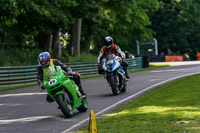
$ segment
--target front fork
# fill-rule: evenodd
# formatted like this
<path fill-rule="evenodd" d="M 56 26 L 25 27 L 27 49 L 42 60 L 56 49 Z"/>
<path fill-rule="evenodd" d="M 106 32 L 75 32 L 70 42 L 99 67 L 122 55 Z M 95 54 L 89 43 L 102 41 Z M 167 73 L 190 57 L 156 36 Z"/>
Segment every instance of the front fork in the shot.
<path fill-rule="evenodd" d="M 115 80 L 115 84 L 118 85 L 119 85 L 119 78 L 116 72 L 114 73 L 112 73 L 104 72 L 104 78 L 108 80 L 107 81 L 110 85 L 110 76 L 114 76 Z"/>
<path fill-rule="evenodd" d="M 65 90 L 66 89 L 62 87 L 58 90 L 56 90 L 48 91 L 48 95 L 55 101 L 57 102 L 56 97 L 57 95 L 62 94 L 63 94 Z"/>

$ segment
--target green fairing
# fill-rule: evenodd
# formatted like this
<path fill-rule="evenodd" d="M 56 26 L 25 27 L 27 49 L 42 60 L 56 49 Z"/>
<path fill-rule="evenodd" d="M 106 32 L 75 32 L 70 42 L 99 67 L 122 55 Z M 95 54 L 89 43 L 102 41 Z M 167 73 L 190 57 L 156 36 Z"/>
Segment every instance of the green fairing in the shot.
<path fill-rule="evenodd" d="M 82 99 L 77 97 L 78 90 L 76 88 L 76 83 L 75 85 L 74 81 L 72 81 L 68 78 L 64 78 L 62 81 L 62 83 L 65 88 L 70 88 L 68 90 L 71 95 L 72 95 L 73 99 L 73 104 L 72 108 L 74 109 L 80 106 L 81 100 Z M 65 80 L 66 79 L 68 80 Z"/>
<path fill-rule="evenodd" d="M 43 71 L 44 75 L 44 79 L 43 84 L 44 84 L 44 88 L 46 88 L 48 93 L 51 97 L 53 100 L 57 102 L 56 100 L 56 96 L 59 94 L 63 94 L 64 90 L 67 89 L 66 90 L 70 96 L 71 94 L 72 105 L 72 109 L 74 109 L 78 108 L 81 104 L 81 98 L 77 96 L 78 92 L 78 88 L 75 84 L 74 81 L 72 81 L 67 77 L 64 75 L 63 71 L 60 66 L 54 66 L 53 63 L 50 63 L 50 66 L 44 69 Z M 64 87 L 62 87 L 63 85 Z"/>

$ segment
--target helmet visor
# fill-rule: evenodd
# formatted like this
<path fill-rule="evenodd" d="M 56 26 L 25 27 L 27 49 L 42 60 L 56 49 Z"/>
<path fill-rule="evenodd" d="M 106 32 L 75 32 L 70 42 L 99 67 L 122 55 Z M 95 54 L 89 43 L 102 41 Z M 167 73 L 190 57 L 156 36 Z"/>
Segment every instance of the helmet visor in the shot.
<path fill-rule="evenodd" d="M 40 61 L 40 64 L 43 65 L 47 64 L 48 62 L 48 60 L 44 60 L 46 61 Z"/>
<path fill-rule="evenodd" d="M 39 61 L 40 65 L 44 68 L 48 66 L 50 59 L 48 59 L 44 61 Z"/>

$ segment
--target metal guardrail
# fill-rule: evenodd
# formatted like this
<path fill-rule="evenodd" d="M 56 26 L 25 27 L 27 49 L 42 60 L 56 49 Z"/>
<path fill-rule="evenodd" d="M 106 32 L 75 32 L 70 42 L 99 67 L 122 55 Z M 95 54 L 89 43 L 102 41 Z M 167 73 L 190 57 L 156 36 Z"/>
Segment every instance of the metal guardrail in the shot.
<path fill-rule="evenodd" d="M 126 61 L 128 64 L 128 70 L 134 70 L 138 69 L 143 68 L 143 61 L 142 57 L 136 57 L 138 58 L 130 59 L 126 59 Z"/>
<path fill-rule="evenodd" d="M 18 85 L 27 84 L 36 83 L 37 73 L 37 65 L 32 65 L 34 66 L 22 66 L 4 67 L 0 67 L 0 87 L 2 87 L 14 85 Z M 97 62 L 89 62 L 91 63 L 85 62 L 79 62 L 75 63 L 67 63 L 72 69 L 75 72 L 79 72 L 82 76 L 98 74 L 98 71 Z M 126 60 L 129 65 L 128 70 L 135 70 L 141 68 L 142 68 L 142 57 L 138 57 L 134 59 L 126 59 Z"/>

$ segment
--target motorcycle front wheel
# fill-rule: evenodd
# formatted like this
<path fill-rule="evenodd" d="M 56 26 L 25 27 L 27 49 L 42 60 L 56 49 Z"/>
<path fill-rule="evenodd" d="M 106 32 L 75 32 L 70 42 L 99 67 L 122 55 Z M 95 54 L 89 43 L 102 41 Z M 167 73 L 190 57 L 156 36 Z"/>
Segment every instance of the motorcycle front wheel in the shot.
<path fill-rule="evenodd" d="M 110 76 L 110 83 L 112 91 L 114 95 L 118 95 L 120 93 L 117 83 L 116 85 L 115 76 L 111 75 L 113 76 Z"/>
<path fill-rule="evenodd" d="M 64 115 L 68 118 L 72 117 L 73 113 L 71 102 L 69 97 L 67 93 L 65 92 L 62 93 L 64 94 L 59 94 L 56 96 L 57 102 L 60 108 Z"/>

